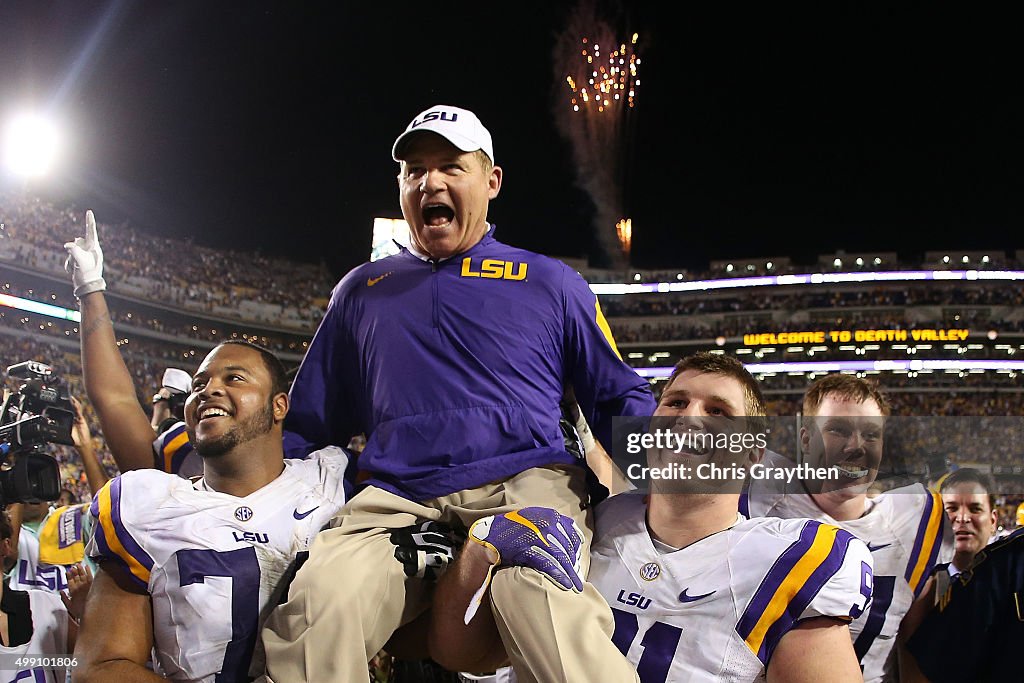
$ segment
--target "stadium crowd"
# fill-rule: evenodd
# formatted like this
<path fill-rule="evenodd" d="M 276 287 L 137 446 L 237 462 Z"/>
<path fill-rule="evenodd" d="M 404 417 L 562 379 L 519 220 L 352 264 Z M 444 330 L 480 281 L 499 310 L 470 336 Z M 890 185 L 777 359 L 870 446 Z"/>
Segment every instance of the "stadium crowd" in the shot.
<path fill-rule="evenodd" d="M 110 252 L 108 272 L 113 290 L 183 308 L 235 318 L 313 330 L 326 304 L 325 295 L 335 283 L 325 265 L 316 266 L 264 256 L 258 253 L 221 250 L 195 245 L 189 242 L 147 234 L 127 225 L 103 225 L 102 232 Z M 36 198 L 8 194 L 0 197 L 0 213 L 4 227 L 0 237 L 0 258 L 39 271 L 62 276 L 66 254 L 63 249 L 67 226 L 81 224 L 82 212 L 72 208 L 60 209 Z M 249 302 L 248 308 L 239 309 L 239 300 Z M 188 252 L 191 258 L 181 259 L 173 256 Z"/>
<path fill-rule="evenodd" d="M 800 311 L 820 308 L 827 309 L 920 306 L 931 305 L 956 306 L 1019 306 L 1024 303 L 1024 293 L 1012 284 L 999 282 L 987 282 L 967 287 L 936 283 L 875 287 L 865 290 L 862 285 L 847 285 L 845 290 L 834 289 L 805 293 L 800 289 L 781 288 L 774 292 L 742 290 L 735 293 L 710 295 L 696 293 L 613 295 L 601 296 L 602 307 L 608 317 L 626 316 L 694 315 L 746 311 Z"/>

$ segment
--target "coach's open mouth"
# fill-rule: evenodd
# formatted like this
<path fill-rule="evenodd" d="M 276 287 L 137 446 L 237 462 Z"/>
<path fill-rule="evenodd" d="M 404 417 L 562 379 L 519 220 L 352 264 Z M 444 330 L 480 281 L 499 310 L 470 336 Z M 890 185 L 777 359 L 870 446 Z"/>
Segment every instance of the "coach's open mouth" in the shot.
<path fill-rule="evenodd" d="M 454 211 L 452 208 L 442 204 L 431 204 L 424 207 L 423 212 L 423 216 L 424 224 L 431 227 L 442 227 L 449 224 L 454 218 Z"/>

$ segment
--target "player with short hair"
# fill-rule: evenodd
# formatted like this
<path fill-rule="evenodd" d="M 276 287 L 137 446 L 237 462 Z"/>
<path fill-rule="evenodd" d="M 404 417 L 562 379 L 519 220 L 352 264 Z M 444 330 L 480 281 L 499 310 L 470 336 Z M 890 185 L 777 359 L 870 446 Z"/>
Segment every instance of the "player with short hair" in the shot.
<path fill-rule="evenodd" d="M 206 356 L 192 380 L 184 414 L 191 441 L 204 464 L 204 476 L 194 482 L 153 469 L 132 470 L 108 482 L 94 498 L 91 508 L 96 530 L 87 550 L 100 567 L 90 592 L 76 653 L 81 667 L 75 674 L 82 681 L 140 681 L 169 679 L 204 683 L 247 680 L 251 661 L 258 672 L 262 662 L 256 648 L 260 625 L 294 559 L 307 551 L 317 534 L 345 503 L 343 479 L 348 457 L 341 448 L 327 447 L 302 460 L 283 460 L 282 428 L 289 405 L 284 367 L 272 352 L 247 342 L 228 341 L 217 346 Z M 148 450 L 149 421 L 135 398 L 126 366 L 119 355 L 103 295 L 102 256 L 92 212 L 87 213 L 85 236 L 68 245 L 76 295 L 81 299 L 83 364 L 87 387 L 95 387 L 101 373 L 128 383 L 123 398 L 99 413 L 104 433 L 117 432 L 123 443 Z M 152 650 L 155 654 L 152 672 L 145 667 Z"/>
<path fill-rule="evenodd" d="M 871 555 L 862 542 L 837 527 L 810 520 L 746 519 L 736 514 L 742 478 L 701 481 L 684 477 L 673 479 L 651 478 L 649 495 L 623 493 L 598 505 L 589 579 L 612 607 L 615 621 L 614 642 L 636 667 L 642 683 L 673 681 L 854 681 L 862 679 L 846 623 L 861 613 L 872 595 Z M 764 432 L 764 402 L 755 379 L 733 358 L 699 352 L 680 361 L 663 393 L 650 427 L 682 435 Z M 465 641 L 460 634 L 467 585 L 474 583 L 472 566 L 484 566 L 491 560 L 478 558 L 490 550 L 470 542 L 448 575 L 440 581 L 436 601 L 448 607 L 435 613 L 431 643 L 441 648 L 499 649 L 501 644 L 488 635 L 487 610 L 471 620 Z M 647 463 L 652 469 L 675 465 L 692 468 L 711 463 L 743 469 L 760 460 L 762 449 L 709 448 L 691 445 L 681 450 L 648 448 Z"/>
<path fill-rule="evenodd" d="M 952 554 L 952 536 L 939 497 L 917 484 L 894 489 L 869 499 L 867 489 L 874 481 L 883 456 L 885 421 L 891 411 L 888 400 L 875 384 L 852 375 L 831 374 L 816 381 L 806 392 L 803 404 L 803 420 L 800 431 L 801 450 L 808 465 L 838 471 L 839 479 L 806 481 L 799 478 L 787 483 L 784 479 L 763 478 L 752 480 L 747 494 L 741 498 L 741 511 L 753 517 L 809 518 L 838 526 L 866 542 L 874 561 L 874 594 L 870 608 L 851 623 L 850 630 L 866 681 L 879 681 L 896 666 L 889 659 L 902 621 L 937 563 Z M 772 464 L 784 464 L 779 455 Z"/>

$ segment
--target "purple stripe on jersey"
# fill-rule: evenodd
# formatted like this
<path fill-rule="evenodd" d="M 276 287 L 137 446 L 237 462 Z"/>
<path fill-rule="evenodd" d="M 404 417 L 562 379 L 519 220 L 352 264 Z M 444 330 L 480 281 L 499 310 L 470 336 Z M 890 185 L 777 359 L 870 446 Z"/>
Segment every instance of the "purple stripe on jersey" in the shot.
<path fill-rule="evenodd" d="M 926 502 L 924 510 L 922 514 L 912 550 L 910 554 L 905 573 L 905 580 L 909 583 L 916 567 L 922 547 L 924 543 L 927 530 L 934 505 L 934 498 L 930 493 L 926 495 Z M 923 576 L 926 576 L 928 572 L 924 572 Z M 942 528 L 940 524 L 940 533 Z"/>
<path fill-rule="evenodd" d="M 745 517 L 749 519 L 750 518 L 749 507 L 749 499 L 748 494 L 745 492 L 741 494 L 739 501 L 739 512 Z"/>
<path fill-rule="evenodd" d="M 777 559 L 753 595 L 737 625 L 737 631 L 742 639 L 746 640 L 755 627 L 777 591 L 797 563 L 812 546 L 819 526 L 818 522 L 808 520 L 804 525 L 797 540 L 792 543 Z"/>
<path fill-rule="evenodd" d="M 914 587 L 914 597 L 916 598 L 924 588 L 927 579 L 931 574 L 933 569 L 936 565 L 938 559 L 938 555 L 942 545 L 944 529 L 946 520 L 944 511 L 942 511 L 943 518 L 941 518 L 938 527 L 935 538 L 933 540 L 932 547 L 926 567 L 916 587 Z M 934 501 L 934 495 L 929 496 L 930 501 Z"/>
<path fill-rule="evenodd" d="M 179 472 L 185 459 L 193 452 L 193 446 L 190 440 L 180 446 L 175 452 L 171 461 L 171 473 L 176 474 Z"/>
<path fill-rule="evenodd" d="M 849 533 L 841 529 L 837 533 L 829 553 L 821 563 L 812 573 L 790 602 L 786 609 L 768 630 L 757 656 L 765 666 L 782 637 L 795 626 L 804 611 L 826 583 L 838 572 L 844 562 L 850 542 L 854 537 Z M 845 617 L 845 614 L 825 616 Z"/>
<path fill-rule="evenodd" d="M 117 537 L 123 548 L 143 566 L 148 571 L 152 570 L 155 560 L 136 542 L 122 522 L 120 515 L 121 477 L 117 477 L 110 483 L 111 513 L 111 518 Z"/>
<path fill-rule="evenodd" d="M 137 586 L 144 590 L 148 590 L 147 584 L 133 574 L 125 561 L 116 553 L 111 550 L 107 542 L 104 531 L 97 520 L 96 525 L 97 533 L 94 533 L 94 537 L 98 551 L 89 557 L 98 564 L 109 562 L 115 562 L 123 570 L 122 574 L 127 577 Z M 94 500 L 98 499 L 98 495 Z"/>

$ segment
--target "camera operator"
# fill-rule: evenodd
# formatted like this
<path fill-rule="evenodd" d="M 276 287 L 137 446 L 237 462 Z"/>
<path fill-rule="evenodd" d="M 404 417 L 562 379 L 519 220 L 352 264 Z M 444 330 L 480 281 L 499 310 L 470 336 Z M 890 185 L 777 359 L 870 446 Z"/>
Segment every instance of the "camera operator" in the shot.
<path fill-rule="evenodd" d="M 60 471 L 56 459 L 45 452 L 47 444 L 73 445 L 72 429 L 75 418 L 66 388 L 49 365 L 35 361 L 28 361 L 7 367 L 7 376 L 24 380 L 16 392 L 6 392 L 0 412 L 0 443 L 3 447 L 5 466 L 0 472 L 0 509 L 7 507 L 12 527 L 10 538 L 11 553 L 5 558 L 4 569 L 9 571 L 6 580 L 12 589 L 37 589 L 49 592 L 59 592 L 68 587 L 64 567 L 40 563 L 39 536 L 40 526 L 50 510 L 49 502 L 59 497 Z"/>

